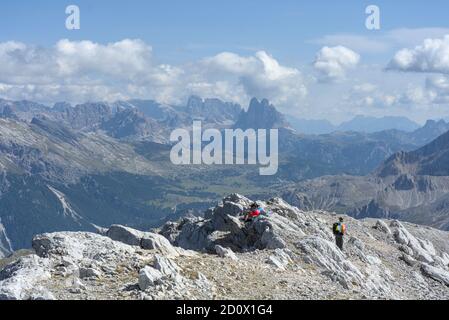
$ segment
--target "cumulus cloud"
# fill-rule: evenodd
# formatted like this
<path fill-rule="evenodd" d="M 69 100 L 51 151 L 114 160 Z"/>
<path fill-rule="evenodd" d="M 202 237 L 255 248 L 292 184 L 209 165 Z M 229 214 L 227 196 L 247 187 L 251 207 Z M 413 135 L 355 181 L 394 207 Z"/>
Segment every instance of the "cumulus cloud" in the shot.
<path fill-rule="evenodd" d="M 338 34 L 334 34 L 326 35 L 320 38 L 309 41 L 311 43 L 327 46 L 343 46 L 352 48 L 359 52 L 376 53 L 380 53 L 388 51 L 390 47 L 389 43 L 382 38 L 375 38 L 372 36 L 369 37 L 361 35 L 353 34 L 340 33 Z"/>
<path fill-rule="evenodd" d="M 376 90 L 377 86 L 371 83 L 360 83 L 362 84 L 357 84 L 353 86 L 352 90 L 355 92 L 362 92 L 367 93 L 372 92 Z"/>
<path fill-rule="evenodd" d="M 449 74 L 449 35 L 447 35 L 441 39 L 426 39 L 422 44 L 417 46 L 413 49 L 403 49 L 397 52 L 388 65 L 388 69 L 404 71 L 438 73 Z"/>
<path fill-rule="evenodd" d="M 319 72 L 321 81 L 337 81 L 345 78 L 346 72 L 350 69 L 354 68 L 359 63 L 360 59 L 360 55 L 350 49 L 343 46 L 330 47 L 324 46 L 317 54 L 313 66 Z"/>
<path fill-rule="evenodd" d="M 360 86 L 354 86 L 351 92 L 346 98 L 347 103 L 363 108 L 370 107 L 380 109 L 402 108 L 403 109 L 417 108 L 434 104 L 443 104 L 449 102 L 449 83 L 448 79 L 441 79 L 429 78 L 425 88 L 415 85 L 411 85 L 406 88 L 398 88 L 395 90 L 391 88 L 379 88 Z"/>
<path fill-rule="evenodd" d="M 247 56 L 241 56 L 230 52 L 226 52 L 178 66 L 155 63 L 152 47 L 137 39 L 129 39 L 107 44 L 101 44 L 90 41 L 71 41 L 64 38 L 48 49 L 17 42 L 8 42 L 0 43 L 0 96 L 12 99 L 27 99 L 48 102 L 63 100 L 78 102 L 89 100 L 105 100 L 109 101 L 132 98 L 149 98 L 168 103 L 179 103 L 191 94 L 216 97 L 245 104 L 253 96 L 270 98 L 275 103 L 296 102 L 306 95 L 307 91 L 299 70 L 281 65 L 274 57 L 263 51 Z"/>
<path fill-rule="evenodd" d="M 402 47 L 415 46 L 420 43 L 429 38 L 440 38 L 449 33 L 449 28 L 402 28 L 394 29 L 379 33 L 366 35 L 349 33 L 340 33 L 325 35 L 319 38 L 313 39 L 308 42 L 325 46 L 333 46 L 340 45 L 351 48 L 358 52 L 368 54 L 374 54 L 385 53 Z"/>
<path fill-rule="evenodd" d="M 133 40 L 127 39 L 114 43 L 103 45 L 89 41 L 85 41 L 73 42 L 65 39 L 58 42 L 55 47 L 56 64 L 60 73 L 62 76 L 83 75 L 93 74 L 107 76 L 122 77 L 126 79 L 132 79 L 138 76 L 143 76 L 146 70 L 151 70 L 152 64 L 152 48 L 139 40 Z"/>
<path fill-rule="evenodd" d="M 61 40 L 50 48 L 43 48 L 16 42 L 10 42 L 0 43 L 0 94 L 5 97 L 13 99 L 30 99 L 47 102 L 62 100 L 70 100 L 76 102 L 80 102 L 88 100 L 111 100 L 128 98 L 135 95 L 144 96 L 148 95 L 163 101 L 170 100 L 170 89 L 184 71 L 175 67 L 164 65 L 153 65 L 152 48 L 140 40 L 125 39 L 121 41 L 104 45 L 88 41 L 77 41 Z"/>
<path fill-rule="evenodd" d="M 353 95 L 349 101 L 359 107 L 364 107 L 385 108 L 391 107 L 398 102 L 399 96 L 392 94 L 388 94 L 380 92 L 376 92 L 369 95 L 359 97 L 355 100 Z"/>
<path fill-rule="evenodd" d="M 200 67 L 204 72 L 203 76 L 206 78 L 214 78 L 214 74 L 218 74 L 222 77 L 233 79 L 234 89 L 238 92 L 244 92 L 245 97 L 266 97 L 272 100 L 276 103 L 286 103 L 290 101 L 296 101 L 306 96 L 307 90 L 299 70 L 280 65 L 278 61 L 270 55 L 264 51 L 259 51 L 253 56 L 244 57 L 233 53 L 225 52 L 205 59 L 201 62 Z"/>
<path fill-rule="evenodd" d="M 431 105 L 443 105 L 449 103 L 449 35 L 446 35 L 442 38 L 432 39 L 430 38 L 423 41 L 423 43 L 412 49 L 403 49 L 397 52 L 388 65 L 386 69 L 406 72 L 427 73 L 431 74 L 426 79 L 425 87 L 410 89 L 403 95 L 401 99 L 402 103 L 415 103 Z"/>
<path fill-rule="evenodd" d="M 449 104 L 449 77 L 444 75 L 435 75 L 427 78 L 426 81 L 426 90 L 429 97 L 431 101 L 435 104 Z"/>

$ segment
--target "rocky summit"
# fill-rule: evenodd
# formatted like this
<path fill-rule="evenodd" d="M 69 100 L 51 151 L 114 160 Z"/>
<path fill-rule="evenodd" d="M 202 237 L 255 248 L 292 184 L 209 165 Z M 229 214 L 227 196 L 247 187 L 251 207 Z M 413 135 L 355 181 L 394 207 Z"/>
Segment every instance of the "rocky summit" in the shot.
<path fill-rule="evenodd" d="M 37 235 L 32 240 L 32 250 L 16 253 L 0 262 L 0 299 L 239 299 L 449 299 L 449 233 L 431 228 L 393 220 L 355 219 L 343 215 L 348 228 L 343 251 L 336 247 L 331 227 L 338 217 L 335 213 L 322 211 L 302 211 L 279 198 L 256 202 L 265 210 L 262 215 L 250 222 L 244 222 L 242 218 L 253 201 L 236 193 L 225 198 L 216 206 L 206 211 L 202 217 L 185 217 L 176 222 L 169 222 L 160 228 L 142 232 L 119 224 L 106 229 L 98 228 L 98 233 L 80 232 L 61 232 Z"/>

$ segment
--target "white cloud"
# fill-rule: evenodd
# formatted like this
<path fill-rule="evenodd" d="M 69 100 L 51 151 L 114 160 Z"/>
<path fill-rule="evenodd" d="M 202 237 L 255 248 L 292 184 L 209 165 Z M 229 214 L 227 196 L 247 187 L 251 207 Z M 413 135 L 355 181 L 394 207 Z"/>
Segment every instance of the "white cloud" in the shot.
<path fill-rule="evenodd" d="M 234 53 L 225 52 L 180 66 L 155 63 L 152 47 L 140 40 L 127 39 L 109 44 L 101 44 L 90 41 L 72 41 L 63 39 L 50 48 L 42 48 L 18 42 L 8 42 L 0 43 L 0 96 L 12 99 L 27 99 L 48 102 L 63 100 L 74 102 L 82 102 L 88 100 L 111 100 L 134 98 L 149 98 L 168 103 L 178 103 L 185 100 L 188 95 L 193 94 L 216 97 L 246 104 L 252 96 L 269 98 L 275 103 L 296 102 L 306 95 L 307 91 L 299 70 L 282 65 L 273 57 L 264 51 L 260 51 L 250 56 L 241 56 Z"/>
<path fill-rule="evenodd" d="M 311 43 L 327 46 L 333 46 L 340 45 L 352 48 L 354 50 L 361 53 L 374 54 L 386 53 L 390 51 L 401 47 L 414 46 L 422 42 L 428 38 L 440 38 L 449 33 L 449 28 L 434 28 L 428 27 L 426 28 L 400 28 L 374 34 L 364 35 L 360 34 L 344 33 L 331 34 L 309 41 Z"/>
<path fill-rule="evenodd" d="M 386 69 L 406 72 L 425 73 L 435 73 L 426 78 L 425 87 L 409 89 L 401 98 L 401 102 L 405 104 L 409 103 L 425 105 L 447 105 L 449 101 L 449 35 L 445 35 L 442 39 L 427 39 L 421 44 L 412 49 L 403 49 L 397 52 Z"/>
<path fill-rule="evenodd" d="M 444 75 L 434 75 L 426 78 L 426 87 L 427 93 L 431 100 L 435 104 L 449 104 L 449 77 Z"/>
<path fill-rule="evenodd" d="M 388 65 L 388 69 L 398 70 L 402 71 L 421 72 L 438 73 L 449 74 L 449 35 L 447 35 L 441 39 L 428 39 L 424 40 L 423 44 L 417 46 L 413 49 L 403 49 L 397 52 Z"/>
<path fill-rule="evenodd" d="M 372 92 L 375 90 L 376 90 L 377 86 L 373 84 L 369 83 L 363 83 L 361 84 L 357 84 L 353 86 L 353 91 L 356 92 L 363 92 L 367 93 Z"/>
<path fill-rule="evenodd" d="M 359 63 L 360 59 L 360 55 L 357 53 L 343 46 L 329 47 L 325 46 L 317 54 L 315 60 L 313 64 L 314 68 L 320 73 L 321 80 L 326 81 L 336 81 L 345 78 L 346 72 L 350 69 L 354 68 Z"/>
<path fill-rule="evenodd" d="M 58 42 L 55 47 L 56 63 L 59 71 L 63 76 L 82 75 L 94 73 L 98 75 L 121 77 L 128 79 L 138 76 L 144 75 L 145 70 L 150 70 L 152 66 L 152 48 L 139 40 L 133 40 L 127 39 L 117 42 L 103 45 L 89 41 L 85 41 L 73 42 L 66 39 Z"/>
<path fill-rule="evenodd" d="M 318 44 L 326 46 L 342 46 L 349 47 L 359 52 L 363 52 L 378 53 L 387 51 L 389 49 L 389 45 L 384 39 L 371 37 L 371 38 L 365 36 L 354 34 L 332 34 L 330 35 L 326 35 L 318 39 L 316 39 L 309 42 L 313 43 Z"/>
<path fill-rule="evenodd" d="M 307 90 L 299 70 L 280 65 L 278 61 L 270 55 L 264 51 L 259 51 L 253 56 L 244 57 L 233 53 L 224 52 L 212 57 L 204 59 L 199 66 L 203 71 L 203 78 L 216 78 L 217 74 L 221 79 L 225 78 L 233 84 L 235 92 L 241 92 L 246 100 L 254 96 L 267 98 L 278 104 L 296 101 L 305 97 L 307 93 Z M 222 81 L 217 82 L 222 84 Z"/>

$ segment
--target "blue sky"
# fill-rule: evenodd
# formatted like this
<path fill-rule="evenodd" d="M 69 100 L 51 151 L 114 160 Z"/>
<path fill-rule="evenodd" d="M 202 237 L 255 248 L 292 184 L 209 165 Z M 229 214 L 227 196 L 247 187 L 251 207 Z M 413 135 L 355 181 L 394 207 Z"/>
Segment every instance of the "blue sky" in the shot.
<path fill-rule="evenodd" d="M 446 70 L 418 70 L 411 65 L 404 69 L 397 62 L 393 71 L 383 71 L 399 50 L 405 48 L 412 50 L 427 38 L 442 39 L 449 31 L 449 3 L 445 1 L 265 1 L 261 0 L 227 1 L 196 0 L 186 1 L 149 1 L 139 0 L 117 1 L 96 0 L 84 1 L 18 1 L 2 1 L 0 13 L 0 44 L 12 41 L 25 44 L 22 55 L 36 57 L 37 48 L 51 50 L 62 38 L 76 44 L 84 40 L 103 46 L 127 39 L 139 40 L 151 49 L 151 62 L 147 61 L 141 65 L 160 68 L 143 84 L 135 80 L 142 77 L 138 72 L 126 78 L 136 87 L 124 93 L 111 88 L 110 84 L 123 85 L 124 79 L 100 70 L 86 70 L 88 64 L 94 65 L 95 61 L 75 60 L 82 66 L 84 86 L 101 83 L 96 93 L 79 89 L 79 99 L 108 99 L 135 96 L 143 98 L 153 98 L 170 102 L 183 100 L 190 93 L 212 95 L 245 103 L 251 94 L 266 95 L 285 111 L 297 115 L 312 118 L 328 118 L 341 121 L 355 114 L 364 113 L 379 116 L 383 114 L 409 114 L 419 122 L 428 117 L 444 117 L 446 110 Z M 14 81 L 0 78 L 0 96 L 7 98 L 20 98 L 20 86 L 29 85 L 23 98 L 40 98 L 50 103 L 60 99 L 74 100 L 76 93 L 71 91 L 75 85 L 79 88 L 82 84 L 65 77 L 66 86 L 55 95 L 54 87 L 61 84 L 61 77 L 40 81 L 23 82 L 24 75 Z M 399 105 L 407 90 L 420 87 L 424 90 L 433 84 L 440 98 L 419 102 L 422 108 Z M 325 64 L 317 65 L 317 56 L 325 46 L 332 48 L 342 46 L 357 54 L 359 59 L 342 65 L 339 70 L 330 70 L 334 61 L 328 61 L 336 55 L 348 57 L 349 51 L 336 50 L 321 54 Z M 69 31 L 65 29 L 65 7 L 71 4 L 77 4 L 81 11 L 81 30 Z M 365 28 L 365 7 L 371 4 L 378 5 L 381 15 L 381 31 L 370 31 Z M 356 96 L 377 107 L 347 106 L 348 99 L 353 100 L 354 88 L 364 86 L 361 91 L 370 92 L 371 97 Z M 264 52 L 282 67 L 265 77 L 256 76 L 258 62 L 264 69 L 273 62 L 256 53 Z M 397 103 L 388 103 L 388 109 L 377 105 L 375 93 L 379 101 L 388 96 L 396 96 Z M 245 58 L 246 69 L 236 71 L 232 63 L 240 63 L 240 58 Z M 165 95 L 142 89 L 144 85 L 162 88 Z M 3 57 L 9 58 L 17 49 L 8 48 Z M 177 86 L 191 88 L 176 96 Z M 291 88 L 286 84 L 289 80 L 300 84 Z M 123 61 L 111 61 L 112 66 L 123 65 Z M 188 73 L 196 77 L 179 80 Z M 273 74 L 281 74 L 280 79 L 273 80 Z M 220 56 L 225 51 L 236 56 Z M 206 74 L 201 68 L 209 68 L 211 74 Z M 203 59 L 217 57 L 206 64 Z M 14 71 L 12 62 L 6 73 Z M 110 47 L 109 54 L 115 56 Z M 36 69 L 30 65 L 30 72 Z M 78 50 L 87 46 L 77 46 Z M 445 53 L 443 44 L 441 52 Z"/>
<path fill-rule="evenodd" d="M 261 49 L 266 50 L 279 57 L 293 63 L 297 60 L 307 61 L 319 46 L 308 41 L 333 33 L 355 33 L 369 36 L 396 28 L 449 27 L 448 15 L 449 5 L 448 1 L 358 1 L 354 0 L 336 1 L 306 1 L 290 0 L 278 1 L 270 0 L 222 1 L 200 0 L 169 0 L 159 1 L 137 0 L 121 1 L 99 0 L 58 1 L 50 0 L 18 0 L 14 1 L 2 1 L 0 15 L 0 41 L 16 40 L 39 45 L 51 45 L 62 38 L 77 40 L 87 39 L 98 42 L 112 42 L 127 38 L 139 38 L 151 44 L 161 56 L 167 57 L 172 63 L 228 50 L 239 53 Z M 368 4 L 377 4 L 381 9 L 382 30 L 378 31 L 367 31 L 364 25 L 366 16 L 364 10 Z M 80 7 L 82 16 L 82 28 L 78 31 L 69 31 L 64 28 L 65 18 L 65 6 L 75 4 Z"/>

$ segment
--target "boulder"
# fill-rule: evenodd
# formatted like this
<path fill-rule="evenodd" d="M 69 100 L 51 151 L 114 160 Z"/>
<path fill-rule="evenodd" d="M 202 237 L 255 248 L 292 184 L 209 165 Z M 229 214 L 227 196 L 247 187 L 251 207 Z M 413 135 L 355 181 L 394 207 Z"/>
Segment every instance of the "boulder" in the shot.
<path fill-rule="evenodd" d="M 248 238 L 248 244 L 253 246 L 259 249 L 267 249 L 272 250 L 280 248 L 281 249 L 286 247 L 286 242 L 281 238 L 280 234 L 288 230 L 288 226 L 287 226 L 282 222 L 280 222 L 278 215 L 272 215 L 270 218 L 266 217 L 262 217 L 247 225 L 246 226 L 244 231 Z"/>
<path fill-rule="evenodd" d="M 235 233 L 239 233 L 242 227 L 243 227 L 243 223 L 239 219 L 238 217 L 229 214 L 228 215 L 222 206 L 223 205 L 219 205 L 215 210 L 214 214 L 211 220 L 211 228 L 215 231 L 227 231 Z"/>
<path fill-rule="evenodd" d="M 93 268 L 88 268 L 82 267 L 80 268 L 79 269 L 79 276 L 81 279 L 88 278 L 96 278 L 100 277 L 101 273 L 100 271 Z"/>
<path fill-rule="evenodd" d="M 39 282 L 47 280 L 51 278 L 51 274 L 49 271 L 49 262 L 47 259 L 41 258 L 36 255 L 30 255 L 21 258 L 12 264 L 5 267 L 0 273 L 0 300 L 26 300 L 42 296 L 43 292 L 42 288 L 36 286 Z M 47 295 L 48 299 L 51 296 Z"/>
<path fill-rule="evenodd" d="M 387 224 L 382 220 L 377 220 L 375 227 L 378 230 L 388 235 L 392 234 L 391 233 L 391 231 Z"/>
<path fill-rule="evenodd" d="M 147 290 L 149 287 L 153 286 L 158 283 L 162 279 L 163 275 L 160 271 L 153 268 L 149 266 L 146 266 L 140 270 L 139 273 L 138 284 L 140 289 L 143 291 Z"/>
<path fill-rule="evenodd" d="M 446 285 L 447 286 L 449 286 L 449 271 L 436 267 L 430 265 L 426 263 L 422 263 L 421 268 L 422 272 L 427 276 Z"/>
<path fill-rule="evenodd" d="M 229 258 L 235 261 L 239 260 L 238 259 L 234 252 L 231 249 L 225 248 L 219 245 L 215 245 L 215 250 L 218 256 L 224 258 Z"/>
<path fill-rule="evenodd" d="M 180 271 L 181 270 L 177 264 L 170 259 L 166 257 L 158 255 L 156 255 L 155 260 L 153 267 L 159 271 L 165 276 L 173 276 L 171 277 L 178 275 Z"/>
<path fill-rule="evenodd" d="M 75 294 L 79 294 L 86 290 L 86 287 L 78 277 L 75 277 L 72 279 L 71 288 L 69 288 L 69 292 Z"/>
<path fill-rule="evenodd" d="M 411 256 L 407 254 L 402 254 L 404 255 L 401 255 L 400 259 L 404 261 L 407 265 L 412 266 L 412 267 L 418 264 L 418 261 Z"/>
<path fill-rule="evenodd" d="M 281 249 L 276 249 L 273 254 L 269 256 L 266 262 L 271 265 L 280 270 L 285 270 L 288 265 L 289 264 L 293 262 L 290 256 L 286 252 L 285 250 Z"/>
<path fill-rule="evenodd" d="M 55 296 L 47 289 L 43 287 L 39 286 L 38 287 L 34 289 L 32 293 L 30 295 L 29 300 L 43 300 L 47 301 L 56 300 Z"/>
<path fill-rule="evenodd" d="M 142 239 L 141 240 L 141 245 L 142 249 L 157 250 L 164 254 L 173 256 L 177 256 L 180 254 L 180 250 L 171 245 L 171 244 L 168 239 L 167 239 L 161 235 L 153 233 L 145 233 Z"/>
<path fill-rule="evenodd" d="M 446 253 L 444 252 L 439 255 L 441 256 L 436 256 L 434 257 L 435 261 L 435 265 L 441 266 L 441 267 L 445 268 L 449 268 L 449 255 Z"/>
<path fill-rule="evenodd" d="M 108 230 L 106 234 L 107 236 L 113 240 L 121 242 L 129 245 L 136 246 L 140 246 L 141 242 L 141 240 L 144 236 L 144 232 L 120 225 L 112 225 Z"/>
<path fill-rule="evenodd" d="M 355 237 L 350 237 L 348 243 L 348 244 L 353 246 L 359 250 L 363 252 L 365 251 L 365 244 L 359 239 Z"/>
<path fill-rule="evenodd" d="M 168 239 L 163 236 L 159 234 L 149 232 L 145 232 L 137 230 L 127 227 L 119 225 L 113 225 L 108 229 L 107 236 L 113 240 L 121 242 L 130 245 L 134 246 L 138 246 L 144 249 L 151 250 L 158 250 L 162 253 L 170 255 L 176 256 L 180 254 L 180 250 L 172 245 Z"/>
<path fill-rule="evenodd" d="M 272 250 L 275 249 L 279 249 L 286 248 L 286 243 L 279 235 L 275 234 L 273 230 L 268 227 L 267 227 L 260 237 L 260 239 L 259 243 L 261 248 Z"/>
<path fill-rule="evenodd" d="M 393 221 L 391 226 L 395 228 L 394 229 L 393 234 L 395 239 L 398 243 L 402 245 L 410 248 L 412 253 L 411 256 L 417 260 L 430 264 L 434 262 L 433 256 L 436 254 L 435 250 L 433 246 L 429 241 L 425 241 L 418 239 L 414 236 L 398 221 Z"/>
<path fill-rule="evenodd" d="M 33 238 L 32 244 L 39 256 L 46 257 L 59 265 L 67 265 L 69 269 L 88 268 L 94 267 L 97 263 L 103 263 L 105 267 L 109 265 L 114 266 L 118 261 L 128 260 L 135 255 L 135 247 L 119 242 L 98 234 L 86 232 L 58 232 L 56 233 L 38 235 Z"/>

